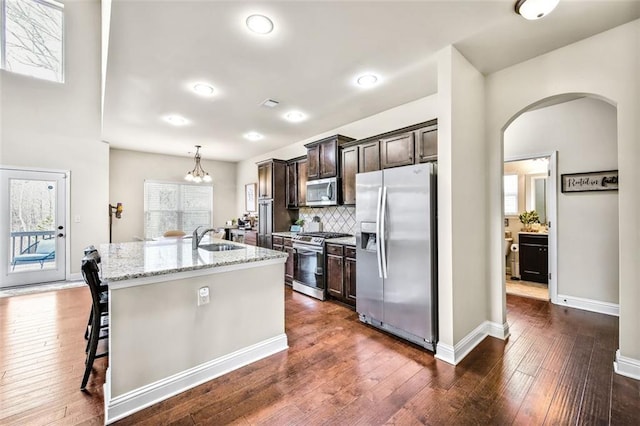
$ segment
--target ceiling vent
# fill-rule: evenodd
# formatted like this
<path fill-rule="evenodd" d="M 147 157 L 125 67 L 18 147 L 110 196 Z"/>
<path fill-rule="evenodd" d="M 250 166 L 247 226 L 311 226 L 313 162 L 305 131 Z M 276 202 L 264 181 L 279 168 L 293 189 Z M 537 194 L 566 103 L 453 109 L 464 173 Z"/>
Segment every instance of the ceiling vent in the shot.
<path fill-rule="evenodd" d="M 273 108 L 279 105 L 279 102 L 275 100 L 271 99 L 265 99 L 261 104 L 262 106 L 270 108 Z"/>

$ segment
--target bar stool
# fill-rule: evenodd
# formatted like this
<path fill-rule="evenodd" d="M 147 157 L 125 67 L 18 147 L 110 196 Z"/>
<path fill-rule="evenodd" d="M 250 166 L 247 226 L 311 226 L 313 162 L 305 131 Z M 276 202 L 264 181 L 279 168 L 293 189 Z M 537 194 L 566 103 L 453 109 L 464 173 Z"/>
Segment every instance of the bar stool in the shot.
<path fill-rule="evenodd" d="M 92 244 L 84 249 L 84 256 L 92 255 L 93 253 L 97 254 L 96 261 L 99 265 L 101 262 L 101 258 L 97 249 Z M 88 341 L 89 339 L 89 334 L 93 313 L 93 306 L 92 304 L 88 319 L 84 337 Z M 108 291 L 108 283 L 100 281 L 101 291 L 104 292 Z M 88 342 L 87 344 L 87 351 L 88 349 Z"/>
<path fill-rule="evenodd" d="M 91 291 L 92 305 L 92 311 L 90 317 L 90 328 L 87 346 L 85 351 L 87 355 L 85 362 L 85 370 L 81 386 L 81 390 L 85 390 L 95 359 L 108 355 L 108 350 L 98 354 L 97 349 L 99 341 L 108 337 L 108 323 L 103 325 L 103 318 L 107 318 L 108 312 L 108 292 L 104 291 L 100 281 L 98 263 L 100 257 L 96 249 L 83 257 L 82 262 L 82 273 L 85 280 Z"/>

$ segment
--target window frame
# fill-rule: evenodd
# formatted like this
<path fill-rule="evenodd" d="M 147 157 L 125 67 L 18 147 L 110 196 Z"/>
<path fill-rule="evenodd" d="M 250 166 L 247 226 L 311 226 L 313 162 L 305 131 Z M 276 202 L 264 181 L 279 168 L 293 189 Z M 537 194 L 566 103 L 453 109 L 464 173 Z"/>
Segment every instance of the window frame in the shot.
<path fill-rule="evenodd" d="M 60 80 L 53 80 L 13 71 L 6 69 L 6 62 L 6 0 L 0 0 L 0 70 L 25 77 L 53 83 L 62 84 L 66 83 L 66 56 L 65 5 L 62 3 L 55 0 L 20 0 L 23 1 L 29 1 L 34 3 L 38 3 L 44 6 L 59 10 L 61 13 L 61 25 L 62 29 L 61 38 L 61 67 Z"/>
<path fill-rule="evenodd" d="M 206 187 L 210 188 L 211 194 L 211 202 L 209 219 L 210 219 L 209 227 L 213 227 L 214 188 L 213 184 L 193 183 L 178 181 L 170 181 L 145 179 L 143 185 L 143 235 L 146 240 L 160 237 L 162 236 L 152 236 L 148 235 L 147 224 L 147 213 L 149 210 L 147 204 L 147 199 L 148 191 L 147 184 L 164 185 L 176 185 L 180 188 L 179 192 L 178 207 L 182 206 L 183 197 L 181 188 L 185 186 L 200 187 Z M 182 223 L 185 210 L 176 210 L 178 224 Z"/>
<path fill-rule="evenodd" d="M 516 173 L 509 173 L 503 175 L 503 213 L 505 217 L 510 216 L 518 216 L 519 212 L 519 175 Z M 506 208 L 507 206 L 506 200 L 507 196 L 515 196 L 516 202 L 516 210 L 513 212 L 507 212 Z M 508 177 L 512 177 L 515 176 L 515 192 L 511 192 L 507 193 L 506 188 L 505 179 Z"/>

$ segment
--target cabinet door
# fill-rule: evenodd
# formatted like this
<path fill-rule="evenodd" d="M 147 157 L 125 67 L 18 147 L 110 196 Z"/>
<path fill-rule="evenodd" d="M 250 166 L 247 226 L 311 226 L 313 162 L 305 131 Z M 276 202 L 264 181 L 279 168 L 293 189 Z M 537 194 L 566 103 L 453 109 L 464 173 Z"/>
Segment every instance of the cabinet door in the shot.
<path fill-rule="evenodd" d="M 355 177 L 358 171 L 358 146 L 342 149 L 341 156 L 341 166 L 342 186 L 343 204 L 355 204 L 356 200 L 355 181 Z"/>
<path fill-rule="evenodd" d="M 319 144 L 320 152 L 320 177 L 323 178 L 333 177 L 337 176 L 337 140 L 332 140 L 326 141 Z"/>
<path fill-rule="evenodd" d="M 346 298 L 349 303 L 355 304 L 356 300 L 356 259 L 352 258 L 345 258 L 344 263 L 344 294 Z"/>
<path fill-rule="evenodd" d="M 382 169 L 400 166 L 410 165 L 414 163 L 414 132 L 406 133 L 380 140 L 380 156 Z"/>
<path fill-rule="evenodd" d="M 258 166 L 258 198 L 272 198 L 272 164 L 262 164 Z"/>
<path fill-rule="evenodd" d="M 437 127 L 432 126 L 415 131 L 417 157 L 417 162 L 424 162 L 437 160 Z"/>
<path fill-rule="evenodd" d="M 524 280 L 548 284 L 548 251 L 547 246 L 538 244 L 520 243 L 520 267 L 521 277 Z"/>
<path fill-rule="evenodd" d="M 287 164 L 286 174 L 287 176 L 287 183 L 286 200 L 287 208 L 293 208 L 298 207 L 298 176 L 297 163 L 293 162 Z"/>
<path fill-rule="evenodd" d="M 327 271 L 326 275 L 327 281 L 327 289 L 330 294 L 331 295 L 338 298 L 342 298 L 343 274 L 343 260 L 342 256 L 327 255 Z"/>
<path fill-rule="evenodd" d="M 284 250 L 288 255 L 287 262 L 286 260 L 285 267 L 285 282 L 291 283 L 293 279 L 294 269 L 294 249 L 291 247 L 284 246 Z"/>
<path fill-rule="evenodd" d="M 259 205 L 259 218 L 258 241 L 259 246 L 271 249 L 272 247 L 271 235 L 273 231 L 273 202 L 260 202 Z"/>
<path fill-rule="evenodd" d="M 379 140 L 374 142 L 367 143 L 359 145 L 359 165 L 358 172 L 362 173 L 363 172 L 377 171 L 380 170 L 380 159 Z"/>
<path fill-rule="evenodd" d="M 310 179 L 316 179 L 320 177 L 320 149 L 319 145 L 315 145 L 307 148 L 307 177 Z"/>
<path fill-rule="evenodd" d="M 298 198 L 298 207 L 306 206 L 306 185 L 308 173 L 307 169 L 308 167 L 308 160 L 300 160 L 297 164 L 297 174 L 298 182 L 297 180 Z"/>

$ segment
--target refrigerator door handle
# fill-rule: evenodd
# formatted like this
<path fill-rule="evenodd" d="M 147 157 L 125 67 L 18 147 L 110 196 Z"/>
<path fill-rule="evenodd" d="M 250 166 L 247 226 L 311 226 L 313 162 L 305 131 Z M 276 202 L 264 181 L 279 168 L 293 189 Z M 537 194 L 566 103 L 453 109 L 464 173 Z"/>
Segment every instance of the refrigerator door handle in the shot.
<path fill-rule="evenodd" d="M 376 252 L 377 258 L 379 279 L 383 277 L 382 266 L 381 248 L 380 237 L 381 210 L 382 204 L 382 186 L 378 190 L 378 195 L 376 209 Z"/>
<path fill-rule="evenodd" d="M 380 221 L 380 234 L 378 239 L 380 243 L 381 251 L 380 255 L 381 259 L 382 269 L 382 274 L 384 279 L 388 278 L 387 273 L 386 243 L 386 218 L 385 220 L 386 211 L 387 187 L 383 186 L 382 195 Z"/>

